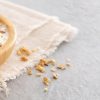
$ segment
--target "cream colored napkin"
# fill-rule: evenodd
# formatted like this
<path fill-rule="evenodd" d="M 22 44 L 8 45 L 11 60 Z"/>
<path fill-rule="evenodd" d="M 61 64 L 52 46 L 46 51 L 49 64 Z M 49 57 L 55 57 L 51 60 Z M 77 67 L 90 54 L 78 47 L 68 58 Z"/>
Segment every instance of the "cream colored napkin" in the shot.
<path fill-rule="evenodd" d="M 16 31 L 17 37 L 16 43 L 15 47 L 11 56 L 7 61 L 6 63 L 1 66 L 0 67 L 0 89 L 2 90 L 6 90 L 7 92 L 7 87 L 6 82 L 12 79 L 16 79 L 16 77 L 20 75 L 25 71 L 27 67 L 31 67 L 36 64 L 41 57 L 45 57 L 54 52 L 59 44 L 64 41 L 69 41 L 73 39 L 77 32 L 77 29 L 72 26 L 68 24 L 66 24 L 60 21 L 59 20 L 58 18 L 46 15 L 30 9 L 17 5 L 8 2 L 2 1 L 0 1 L 0 14 L 4 15 L 7 17 L 14 23 Z M 16 54 L 16 50 L 23 46 L 29 48 L 30 50 L 38 48 L 40 50 L 37 52 L 32 54 L 30 57 L 28 62 L 21 62 L 19 58 Z"/>

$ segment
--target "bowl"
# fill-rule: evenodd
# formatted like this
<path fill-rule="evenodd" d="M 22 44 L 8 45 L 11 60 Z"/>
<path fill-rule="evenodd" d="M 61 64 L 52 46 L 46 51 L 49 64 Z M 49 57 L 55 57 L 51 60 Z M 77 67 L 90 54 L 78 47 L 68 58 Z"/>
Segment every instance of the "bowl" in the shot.
<path fill-rule="evenodd" d="M 9 19 L 4 16 L 0 15 L 0 23 L 4 24 L 4 26 L 5 24 L 8 32 L 8 37 L 4 44 L 1 46 L 0 47 L 0 65 L 6 62 L 6 61 L 9 57 L 10 56 L 14 46 L 16 38 L 16 33 L 15 35 L 14 27 L 12 23 Z"/>

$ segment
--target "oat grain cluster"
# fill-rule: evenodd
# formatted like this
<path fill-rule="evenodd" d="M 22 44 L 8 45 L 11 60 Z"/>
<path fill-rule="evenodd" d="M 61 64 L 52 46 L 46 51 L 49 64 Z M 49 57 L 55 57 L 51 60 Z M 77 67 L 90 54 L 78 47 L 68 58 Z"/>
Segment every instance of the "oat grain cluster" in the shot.
<path fill-rule="evenodd" d="M 35 74 L 36 77 L 42 77 L 42 83 L 45 84 L 43 85 L 47 87 L 44 88 L 44 92 L 47 92 L 48 91 L 48 87 L 52 81 L 52 79 L 56 80 L 60 77 L 59 76 L 58 74 L 59 70 L 64 70 L 72 65 L 68 62 L 66 64 L 62 64 L 56 63 L 58 62 L 54 59 L 46 58 L 41 58 L 38 63 L 34 66 L 32 67 L 34 68 L 28 67 L 27 70 L 27 74 L 30 75 L 28 76 L 33 75 Z M 27 61 L 28 61 L 29 58 L 28 58 L 32 53 L 37 52 L 37 49 L 30 50 L 24 47 L 20 48 L 19 49 L 17 52 L 17 55 L 21 57 L 20 58 L 23 63 Z M 50 68 L 51 76 L 53 77 L 49 77 L 45 76 L 46 71 L 46 67 L 52 67 Z M 37 71 L 36 75 L 35 72 L 34 74 L 33 74 L 33 70 Z"/>

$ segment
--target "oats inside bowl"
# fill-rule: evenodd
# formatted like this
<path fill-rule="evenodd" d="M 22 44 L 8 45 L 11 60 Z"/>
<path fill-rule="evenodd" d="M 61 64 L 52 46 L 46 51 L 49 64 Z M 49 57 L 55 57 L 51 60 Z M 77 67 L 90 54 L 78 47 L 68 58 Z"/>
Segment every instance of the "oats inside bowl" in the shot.
<path fill-rule="evenodd" d="M 5 24 L 1 23 L 0 24 L 0 46 L 1 48 L 3 44 L 6 43 L 6 42 L 8 38 L 8 33 L 7 26 Z"/>

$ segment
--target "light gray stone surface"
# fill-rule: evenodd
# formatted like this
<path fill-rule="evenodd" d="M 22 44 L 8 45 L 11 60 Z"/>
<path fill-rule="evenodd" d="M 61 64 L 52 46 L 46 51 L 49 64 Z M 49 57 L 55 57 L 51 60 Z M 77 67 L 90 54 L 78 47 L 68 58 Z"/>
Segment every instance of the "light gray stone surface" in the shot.
<path fill-rule="evenodd" d="M 60 70 L 60 76 L 58 80 L 53 82 L 54 83 L 50 86 L 48 94 L 43 92 L 43 88 L 44 88 L 41 82 L 41 79 L 35 77 L 34 75 L 30 77 L 26 75 L 24 75 L 20 77 L 15 80 L 9 82 L 8 85 L 11 90 L 10 89 L 10 94 L 8 98 L 7 98 L 2 94 L 0 94 L 0 100 L 100 100 L 100 27 L 100 0 L 8 0 L 25 6 L 45 13 L 50 15 L 59 16 L 61 20 L 67 23 L 74 25 L 79 28 L 79 33 L 77 37 L 70 43 L 69 44 L 65 43 L 62 44 L 58 49 L 52 56 L 58 60 L 61 63 L 65 62 L 65 59 L 70 58 L 72 61 L 73 67 L 72 67 L 67 70 L 62 72 Z"/>

